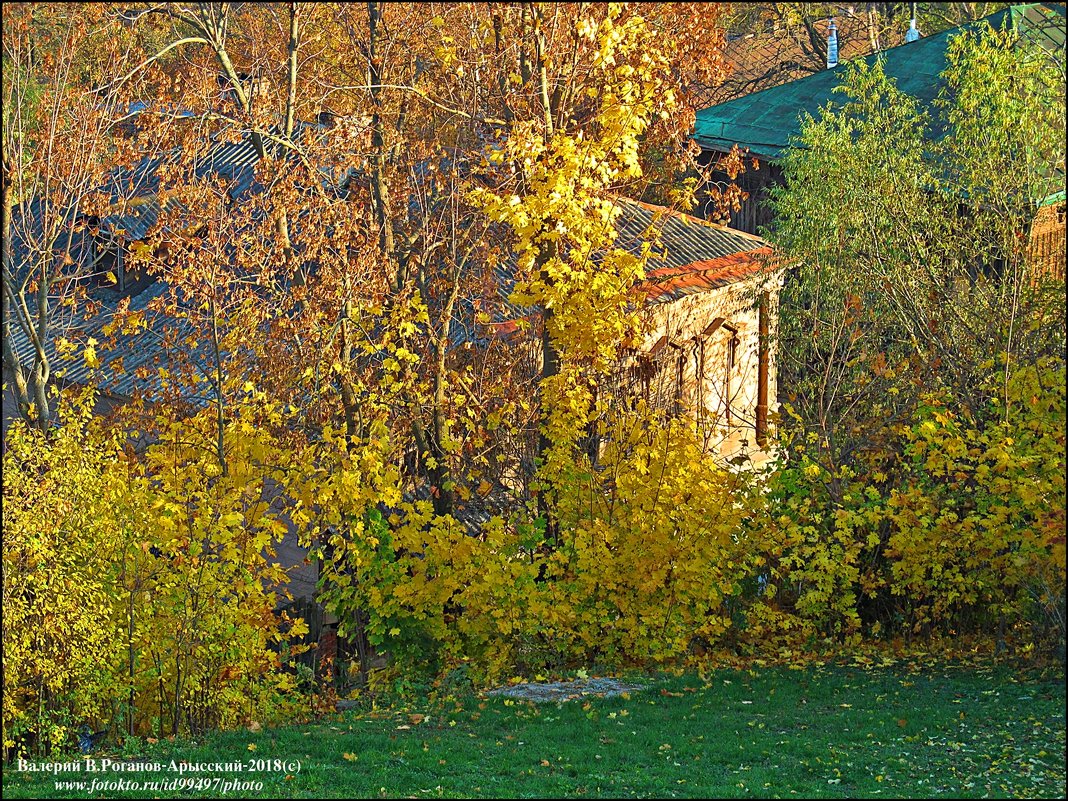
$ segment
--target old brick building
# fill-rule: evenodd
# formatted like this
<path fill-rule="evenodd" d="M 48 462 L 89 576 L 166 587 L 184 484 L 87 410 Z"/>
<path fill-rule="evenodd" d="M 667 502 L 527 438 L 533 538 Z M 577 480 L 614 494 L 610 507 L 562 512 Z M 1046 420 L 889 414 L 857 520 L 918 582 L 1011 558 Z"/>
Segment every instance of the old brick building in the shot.
<path fill-rule="evenodd" d="M 656 227 L 665 254 L 648 265 L 646 279 L 638 290 L 648 322 L 644 346 L 628 356 L 624 374 L 628 392 L 645 397 L 654 407 L 669 413 L 687 414 L 695 418 L 709 450 L 725 458 L 747 455 L 761 460 L 776 406 L 775 340 L 779 294 L 783 274 L 776 264 L 771 247 L 762 238 L 671 210 L 624 200 L 625 208 L 621 237 L 636 234 L 642 227 Z"/>

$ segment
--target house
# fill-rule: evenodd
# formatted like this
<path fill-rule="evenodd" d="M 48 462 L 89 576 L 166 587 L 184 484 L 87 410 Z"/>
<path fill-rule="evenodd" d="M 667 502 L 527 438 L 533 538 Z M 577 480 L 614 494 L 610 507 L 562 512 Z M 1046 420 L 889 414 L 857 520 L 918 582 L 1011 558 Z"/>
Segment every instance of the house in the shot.
<path fill-rule="evenodd" d="M 766 203 L 769 189 L 785 181 L 779 161 L 793 139 L 799 135 L 804 115 L 818 116 L 819 110 L 833 99 L 833 90 L 840 82 L 844 64 L 724 101 L 697 112 L 693 138 L 702 149 L 705 163 L 714 161 L 738 145 L 760 161 L 760 169 L 740 175 L 739 186 L 750 195 L 730 217 L 730 226 L 755 234 L 773 224 L 772 212 Z M 861 58 L 870 65 L 880 59 L 885 73 L 896 81 L 898 88 L 930 108 L 940 89 L 940 75 L 947 65 L 946 56 L 948 41 L 962 30 L 985 22 L 997 30 L 1007 24 L 1015 26 L 1023 35 L 1055 54 L 1064 64 L 1065 40 L 1065 9 L 1063 4 L 1037 3 L 1012 6 L 975 22 L 928 36 Z M 1049 239 L 1052 220 L 1060 246 L 1035 245 L 1062 255 L 1052 269 L 1064 276 L 1064 193 L 1046 199 L 1049 210 L 1040 213 L 1035 235 Z"/>
<path fill-rule="evenodd" d="M 782 271 L 777 269 L 770 246 L 761 238 L 665 208 L 620 198 L 617 246 L 638 249 L 653 231 L 658 241 L 644 281 L 633 289 L 635 304 L 648 319 L 646 340 L 621 358 L 615 391 L 642 397 L 663 414 L 692 414 L 705 440 L 706 447 L 724 460 L 759 462 L 767 458 L 765 447 L 776 407 L 775 346 L 776 314 Z M 148 236 L 168 198 L 161 195 L 152 162 L 118 179 L 125 186 L 116 209 L 93 222 L 93 253 L 119 279 L 117 285 L 104 282 L 88 288 L 97 305 L 68 321 L 64 332 L 72 340 L 104 342 L 109 322 L 124 308 L 144 315 L 145 326 L 114 334 L 114 348 L 98 350 L 99 366 L 77 359 L 62 365 L 60 379 L 70 385 L 96 385 L 105 394 L 104 409 L 139 395 L 149 401 L 163 397 L 163 379 L 174 356 L 200 358 L 186 322 L 163 308 L 160 302 L 170 289 L 164 282 L 125 270 L 126 252 Z M 333 642 L 333 618 L 314 602 L 319 571 L 293 529 L 276 544 L 276 559 L 287 570 L 293 609 L 309 620 L 311 641 Z M 231 195 L 238 199 L 255 188 L 254 169 L 258 159 L 247 138 L 240 143 L 220 144 L 211 150 L 202 170 L 231 178 Z M 480 335 L 500 342 L 509 332 L 508 321 L 501 318 L 456 327 L 461 331 L 481 330 Z M 14 347 L 22 358 L 32 357 L 33 345 L 16 327 Z M 466 522 L 477 523 L 498 510 L 477 507 L 461 510 Z M 503 310 L 515 309 L 502 298 L 515 275 L 498 282 L 496 305 Z M 50 357 L 57 356 L 55 336 L 48 345 Z M 211 396 L 186 399 L 210 404 Z"/>
<path fill-rule="evenodd" d="M 708 449 L 733 456 L 742 443 L 752 446 L 767 439 L 768 397 L 775 398 L 773 345 L 760 350 L 761 319 L 769 342 L 773 336 L 777 289 L 768 275 L 771 252 L 766 242 L 753 235 L 661 207 L 622 199 L 617 245 L 637 251 L 653 229 L 660 240 L 659 255 L 650 261 L 648 278 L 636 295 L 651 320 L 650 342 L 627 357 L 629 367 L 623 383 L 663 411 L 692 414 L 705 431 Z M 165 206 L 177 202 L 160 190 L 159 168 L 177 155 L 163 152 L 112 175 L 106 188 L 112 199 L 111 209 L 86 221 L 82 259 L 92 259 L 93 268 L 84 272 L 91 304 L 54 328 L 45 350 L 57 366 L 57 380 L 69 385 L 94 385 L 102 391 L 106 406 L 124 403 L 136 394 L 150 401 L 163 397 L 160 375 L 170 372 L 169 363 L 176 351 L 198 359 L 198 348 L 185 339 L 191 324 L 161 310 L 168 285 L 130 266 L 129 251 L 149 235 Z M 194 166 L 195 176 L 217 175 L 230 180 L 229 193 L 236 201 L 260 190 L 254 172 L 260 157 L 247 134 L 240 141 L 215 143 Z M 143 315 L 147 324 L 140 330 L 114 334 L 114 348 L 99 351 L 100 364 L 94 367 L 79 359 L 63 363 L 57 359 L 56 338 L 104 343 L 109 322 L 120 308 Z M 32 360 L 33 346 L 21 327 L 13 326 L 13 346 L 20 358 Z M 485 330 L 495 336 L 506 333 L 515 308 L 503 302 L 505 317 L 492 320 Z M 508 294 L 515 277 L 498 267 L 498 302 Z M 207 396 L 187 399 L 199 405 L 211 402 Z"/>
<path fill-rule="evenodd" d="M 632 289 L 632 302 L 644 320 L 644 342 L 621 353 L 609 391 L 620 401 L 643 399 L 653 411 L 666 416 L 688 415 L 697 425 L 707 450 L 723 461 L 751 457 L 763 462 L 771 418 L 776 412 L 775 340 L 780 287 L 785 273 L 765 239 L 672 209 L 626 198 L 615 199 L 619 209 L 614 246 L 637 254 L 648 239 L 656 243 L 646 266 L 646 278 Z M 540 328 L 540 311 L 517 306 L 505 301 L 514 283 L 514 263 L 507 262 L 496 270 L 499 295 L 493 317 L 476 340 L 485 344 L 487 335 L 519 342 L 518 331 Z M 541 365 L 541 338 L 527 336 L 535 352 L 532 361 Z"/>
<path fill-rule="evenodd" d="M 666 208 L 623 199 L 619 243 L 640 241 L 645 230 L 654 229 L 663 252 L 648 264 L 646 277 L 637 290 L 646 320 L 645 343 L 628 356 L 623 372 L 626 393 L 645 398 L 652 407 L 670 413 L 691 415 L 704 439 L 706 448 L 724 460 L 742 458 L 765 460 L 770 418 L 778 409 L 775 362 L 778 301 L 783 275 L 767 242 L 756 236 Z"/>

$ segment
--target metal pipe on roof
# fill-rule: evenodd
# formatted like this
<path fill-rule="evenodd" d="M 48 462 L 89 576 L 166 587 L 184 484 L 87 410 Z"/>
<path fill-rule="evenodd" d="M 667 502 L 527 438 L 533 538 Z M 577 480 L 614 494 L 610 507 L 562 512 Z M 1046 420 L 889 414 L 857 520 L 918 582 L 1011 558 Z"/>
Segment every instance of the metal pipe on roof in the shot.
<path fill-rule="evenodd" d="M 827 49 L 827 68 L 830 69 L 836 67 L 839 61 L 838 52 L 839 48 L 838 45 L 837 28 L 832 16 L 829 21 L 829 27 Z"/>
<path fill-rule="evenodd" d="M 910 26 L 905 36 L 905 42 L 910 43 L 918 40 L 922 36 L 917 26 L 916 9 L 916 4 L 914 1 L 911 5 L 912 14 L 911 15 Z"/>

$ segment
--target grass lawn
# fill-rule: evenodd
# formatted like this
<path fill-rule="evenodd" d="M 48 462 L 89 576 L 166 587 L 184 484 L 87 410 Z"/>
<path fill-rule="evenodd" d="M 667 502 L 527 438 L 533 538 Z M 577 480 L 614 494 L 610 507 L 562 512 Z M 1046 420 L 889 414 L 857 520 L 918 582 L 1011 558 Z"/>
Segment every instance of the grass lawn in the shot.
<path fill-rule="evenodd" d="M 150 744 L 136 760 L 162 762 L 163 773 L 108 773 L 105 780 L 175 780 L 180 775 L 166 770 L 171 760 L 206 763 L 281 760 L 286 765 L 257 772 L 208 771 L 197 778 L 220 781 L 206 790 L 88 792 L 88 783 L 104 774 L 66 773 L 58 781 L 86 781 L 86 790 L 56 791 L 56 776 L 18 771 L 16 763 L 5 767 L 2 784 L 5 797 L 219 797 L 223 781 L 262 782 L 262 790 L 239 787 L 228 794 L 239 797 L 556 797 L 560 796 L 745 797 L 1065 797 L 1065 688 L 1063 675 L 1017 675 L 1007 669 L 945 666 L 915 669 L 898 666 L 886 668 L 835 667 L 798 669 L 768 668 L 754 672 L 718 671 L 702 678 L 692 674 L 626 678 L 647 684 L 647 689 L 622 697 L 536 705 L 504 699 L 469 697 L 438 710 L 412 709 L 370 716 L 346 712 L 310 725 L 217 734 L 191 742 Z M 93 754 L 99 764 L 108 754 Z"/>

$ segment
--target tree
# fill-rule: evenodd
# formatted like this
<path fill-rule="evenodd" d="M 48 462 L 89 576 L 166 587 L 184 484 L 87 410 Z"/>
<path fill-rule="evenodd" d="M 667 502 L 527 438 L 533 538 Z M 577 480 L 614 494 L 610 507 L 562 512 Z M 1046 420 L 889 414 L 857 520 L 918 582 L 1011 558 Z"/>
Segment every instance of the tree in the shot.
<path fill-rule="evenodd" d="M 435 358 L 403 367 L 414 383 L 391 415 L 402 454 L 411 442 L 418 470 L 426 474 L 437 511 L 447 514 L 475 486 L 483 486 L 488 470 L 463 467 L 466 458 L 504 445 L 503 432 L 523 429 L 525 412 L 484 380 L 478 398 L 472 394 L 473 376 L 505 368 L 516 382 L 524 368 L 495 349 L 454 348 L 454 332 L 479 335 L 470 308 L 497 304 L 500 292 L 492 272 L 479 266 L 508 248 L 486 236 L 489 220 L 467 197 L 469 188 L 502 181 L 503 172 L 486 158 L 510 130 L 533 125 L 548 135 L 557 130 L 572 135 L 592 124 L 603 70 L 593 67 L 597 43 L 566 21 L 562 9 L 531 5 L 484 12 L 466 3 L 434 7 L 345 6 L 317 22 L 316 55 L 293 66 L 292 47 L 305 48 L 309 23 L 294 10 L 192 5 L 134 9 L 125 16 L 140 23 L 162 15 L 176 24 L 171 46 L 205 53 L 200 88 L 211 69 L 222 69 L 232 83 L 243 75 L 268 75 L 288 52 L 287 65 L 275 67 L 299 109 L 312 110 L 315 97 L 333 127 L 292 141 L 293 102 L 269 91 L 263 98 L 237 93 L 237 113 L 228 116 L 208 107 L 180 123 L 191 126 L 198 117 L 265 141 L 274 135 L 296 158 L 282 158 L 262 197 L 253 200 L 284 224 L 288 271 L 301 286 L 302 303 L 337 321 L 328 339 L 339 368 L 333 375 L 350 438 L 359 436 L 360 372 L 370 369 L 374 347 L 359 360 L 355 354 L 369 343 L 357 320 L 366 309 L 420 305 L 428 318 L 397 339 L 404 352 L 418 353 L 428 342 Z M 644 19 L 663 56 L 655 69 L 661 86 L 707 78 L 720 64 L 705 45 L 716 10 L 687 4 L 641 14 L 622 8 L 614 12 L 620 26 Z M 661 105 L 645 120 L 636 158 L 660 164 L 658 181 L 674 182 L 685 163 L 685 114 L 675 114 L 673 92 L 664 92 Z M 348 247 L 320 240 L 327 231 L 336 238 L 342 218 L 327 209 L 335 197 L 296 198 L 294 180 L 317 186 L 316 169 L 344 181 L 352 231 L 360 230 L 361 244 Z M 295 333 L 301 320 L 284 280 L 273 303 L 277 324 Z M 638 171 L 614 184 L 613 191 L 642 194 Z M 606 9 L 578 6 L 584 26 L 599 25 Z M 326 351 L 293 353 L 291 364 L 316 362 Z M 480 407 L 498 435 L 490 437 L 470 409 Z M 321 214 L 334 221 L 325 227 L 296 220 L 298 205 L 308 221 Z M 187 87 L 185 97 L 173 96 L 170 105 L 198 109 Z M 336 284 L 323 280 L 332 265 L 345 265 Z M 271 134 L 270 122 L 285 117 L 283 134 Z M 547 339 L 545 370 L 553 371 L 553 348 Z M 327 286 L 333 294 L 333 312 L 325 307 Z M 474 447 L 461 456 L 457 444 L 462 440 Z M 288 30 L 288 51 L 281 46 L 281 34 Z M 457 425 L 464 437 L 449 433 Z"/>
<path fill-rule="evenodd" d="M 484 8 L 475 4 L 135 4 L 102 16 L 139 43 L 124 62 L 93 71 L 93 102 L 141 101 L 133 129 L 109 161 L 113 177 L 140 170 L 152 175 L 138 186 L 118 186 L 102 209 L 116 216 L 149 202 L 158 221 L 140 241 L 128 242 L 130 257 L 167 285 L 152 310 L 170 329 L 159 332 L 176 363 L 160 374 L 167 403 L 144 411 L 136 428 L 162 438 L 183 420 L 185 440 L 211 454 L 221 484 L 233 480 L 234 418 L 258 392 L 291 411 L 289 430 L 265 411 L 255 423 L 302 453 L 301 469 L 293 468 L 294 522 L 318 539 L 359 544 L 371 509 L 385 515 L 405 498 L 426 496 L 442 522 L 498 491 L 522 502 L 531 483 L 540 422 L 546 423 L 540 451 L 557 445 L 557 478 L 603 410 L 591 406 L 590 386 L 612 365 L 633 323 L 630 293 L 649 251 L 636 256 L 614 245 L 615 194 L 642 196 L 654 182 L 658 196 L 685 205 L 693 183 L 680 180 L 692 154 L 687 141 L 689 88 L 719 70 L 714 25 L 720 10 L 704 3 L 657 7 L 529 4 Z M 505 309 L 518 265 L 518 301 L 540 307 L 545 325 L 506 344 L 494 327 Z M 207 165 L 214 153 L 241 142 L 250 147 L 255 166 L 233 175 Z M 110 330 L 125 332 L 153 324 L 139 314 L 119 312 Z M 515 196 L 534 222 L 529 229 L 497 203 Z M 541 378 L 544 415 L 531 399 Z M 344 593 L 345 564 L 333 578 Z M 576 403 L 572 415 L 556 384 Z"/>
<path fill-rule="evenodd" d="M 84 725 L 116 735 L 162 735 L 223 727 L 293 709 L 295 678 L 282 670 L 281 644 L 306 632 L 305 624 L 274 613 L 284 572 L 272 557 L 272 542 L 287 526 L 276 497 L 293 457 L 259 422 L 281 413 L 259 393 L 252 393 L 230 409 L 224 433 L 230 471 L 223 475 L 212 449 L 201 447 L 215 423 L 211 411 L 178 417 L 158 406 L 157 439 L 140 455 L 127 446 L 127 434 L 93 413 L 93 393 L 85 390 L 57 406 L 61 424 L 47 435 L 19 420 L 12 425 L 3 458 L 5 515 L 3 545 L 4 662 L 3 741 L 5 753 L 63 753 Z"/>
<path fill-rule="evenodd" d="M 3 65 L 2 197 L 3 279 L 3 377 L 14 394 L 20 414 L 45 431 L 52 416 L 48 388 L 56 370 L 54 339 L 79 317 L 86 281 L 97 275 L 95 238 L 99 231 L 90 223 L 107 206 L 100 193 L 106 171 L 121 149 L 112 136 L 123 105 L 121 94 L 102 98 L 93 93 L 87 61 L 105 64 L 106 71 L 118 71 L 134 45 L 110 34 L 114 25 L 90 7 L 81 15 L 72 8 L 35 9 L 32 5 L 14 5 L 4 8 Z"/>
<path fill-rule="evenodd" d="M 1064 67 L 1052 55 L 1012 33 L 982 28 L 951 39 L 941 93 L 929 111 L 899 91 L 876 64 L 850 66 L 838 91 L 843 99 L 804 123 L 800 143 L 783 159 L 787 183 L 774 194 L 777 243 L 799 266 L 783 290 L 779 384 L 786 394 L 786 465 L 779 475 L 778 499 L 786 513 L 780 524 L 796 539 L 782 567 L 800 590 L 794 602 L 823 622 L 859 627 L 858 608 L 868 623 L 955 621 L 960 625 L 1005 618 L 1025 580 L 1006 569 L 992 582 L 973 561 L 958 571 L 982 589 L 974 593 L 948 592 L 929 614 L 933 597 L 899 581 L 921 561 L 902 538 L 948 543 L 952 535 L 995 562 L 1014 552 L 1030 530 L 1041 546 L 1028 548 L 1027 569 L 1057 553 L 1048 533 L 1050 515 L 1063 515 L 1063 490 L 1049 482 L 1047 511 L 1003 488 L 998 514 L 991 514 L 989 459 L 994 451 L 1006 454 L 995 475 L 1029 464 L 1037 483 L 1051 475 L 1045 448 L 1065 435 L 1041 409 L 1057 409 L 1056 383 L 1064 368 L 1064 282 L 1034 270 L 1028 260 L 1027 235 L 1039 203 L 1063 187 L 1065 158 Z M 949 510 L 945 519 L 897 514 L 898 505 Z M 915 441 L 944 428 L 951 431 L 935 445 Z M 949 562 L 927 567 L 932 582 Z M 1035 391 L 1021 407 L 1022 386 Z M 1038 418 L 1047 433 L 1035 441 Z M 1001 513 L 1017 521 L 1006 530 Z M 954 470 L 941 469 L 942 459 L 952 460 Z"/>
<path fill-rule="evenodd" d="M 1033 363 L 1041 354 L 1056 353 L 1062 342 L 1035 327 L 1056 318 L 1047 283 L 1027 270 L 1026 235 L 1039 203 L 1059 188 L 1064 165 L 1063 72 L 1041 49 L 1016 41 L 1015 36 L 983 29 L 953 39 L 944 87 L 931 113 L 897 90 L 878 65 L 851 68 L 840 91 L 846 100 L 805 124 L 801 143 L 785 159 L 787 186 L 775 195 L 779 244 L 803 265 L 794 283 L 785 326 L 784 366 L 798 411 L 830 441 L 843 434 L 839 416 L 883 402 L 869 385 L 873 379 L 846 367 L 856 359 L 898 372 L 902 360 L 910 361 L 924 379 L 948 388 L 960 404 L 975 411 L 984 399 L 977 385 L 994 358 L 1009 375 L 1017 363 Z"/>

